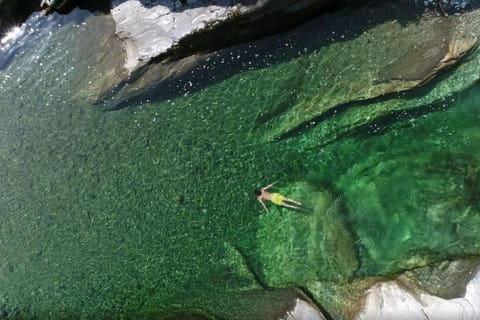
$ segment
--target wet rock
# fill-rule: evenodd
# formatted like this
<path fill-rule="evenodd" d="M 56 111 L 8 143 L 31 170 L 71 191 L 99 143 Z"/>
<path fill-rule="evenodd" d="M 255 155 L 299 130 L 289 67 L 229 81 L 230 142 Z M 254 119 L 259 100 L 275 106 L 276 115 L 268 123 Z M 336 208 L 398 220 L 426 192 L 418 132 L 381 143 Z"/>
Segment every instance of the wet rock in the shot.
<path fill-rule="evenodd" d="M 267 141 L 292 137 L 313 129 L 321 131 L 321 141 L 312 139 L 313 143 L 328 143 L 331 135 L 335 138 L 344 134 L 361 123 L 367 123 L 377 119 L 379 115 L 391 112 L 391 107 L 386 102 L 375 111 L 375 98 L 379 104 L 390 97 L 394 98 L 401 93 L 427 84 L 446 69 L 458 63 L 460 59 L 475 48 L 479 34 L 477 19 L 471 18 L 480 14 L 476 11 L 464 15 L 446 18 L 433 15 L 423 15 L 417 19 L 413 13 L 405 13 L 409 9 L 399 4 L 394 9 L 404 13 L 402 20 L 383 22 L 363 31 L 356 37 L 333 43 L 322 48 L 306 62 L 302 63 L 310 66 L 309 73 L 322 73 L 317 90 L 311 99 L 303 99 L 277 115 L 259 129 Z M 358 10 L 354 15 L 380 16 L 380 12 L 392 10 L 389 6 L 382 6 L 363 12 Z M 343 119 L 351 123 L 334 124 L 330 122 L 339 122 L 339 116 L 358 112 L 357 118 Z M 347 15 L 344 20 L 356 19 Z M 368 103 L 369 108 L 361 108 Z M 340 34 L 344 31 L 336 30 Z"/>
<path fill-rule="evenodd" d="M 349 226 L 344 217 L 342 202 L 326 190 L 317 190 L 314 186 L 304 182 L 300 182 L 286 189 L 278 191 L 302 202 L 305 209 L 300 212 L 272 208 L 272 212 L 261 217 L 257 240 L 259 246 L 258 253 L 262 266 L 261 272 L 264 276 L 267 286 L 282 287 L 289 284 L 304 285 L 315 280 L 321 280 L 342 281 L 352 276 L 358 265 L 354 242 Z"/>
<path fill-rule="evenodd" d="M 480 301 L 478 298 L 480 295 L 480 273 L 479 271 L 466 287 L 465 293 L 462 297 L 451 299 L 444 299 L 427 293 L 420 289 L 414 291 L 409 290 L 397 281 L 393 281 L 381 282 L 371 287 L 367 292 L 366 300 L 363 309 L 355 319 L 360 320 L 378 320 L 383 319 L 387 320 L 420 319 L 424 320 L 463 319 L 476 319 L 480 317 Z"/>
<path fill-rule="evenodd" d="M 214 5 L 208 1 L 199 0 L 195 1 L 174 1 L 162 0 L 145 2 L 136 0 L 114 1 L 111 13 L 117 25 L 117 34 L 125 43 L 127 58 L 125 65 L 128 70 L 132 71 L 155 58 L 165 58 L 169 56 L 182 57 L 201 51 L 209 51 L 235 43 L 257 38 L 300 22 L 320 8 L 333 2 L 329 0 L 317 1 L 306 0 L 297 2 L 293 4 L 289 1 L 216 1 Z M 265 25 L 264 20 L 269 18 L 269 23 Z"/>
<path fill-rule="evenodd" d="M 116 86 L 126 80 L 128 75 L 122 64 L 124 60 L 123 50 L 121 42 L 115 37 L 113 31 L 115 27 L 114 23 L 111 17 L 107 15 L 95 15 L 88 18 L 84 24 L 82 35 L 73 45 L 76 49 L 72 51 L 72 59 L 79 62 L 76 66 L 77 72 L 73 72 L 69 80 L 74 90 L 74 97 L 77 99 L 85 99 L 93 103 L 97 103 L 101 97 L 116 90 Z M 99 34 L 98 30 L 104 30 Z"/>
<path fill-rule="evenodd" d="M 278 320 L 326 320 L 325 316 L 321 312 L 320 310 L 310 303 L 309 303 L 304 300 L 296 298 L 294 307 L 290 310 L 281 318 Z"/>
<path fill-rule="evenodd" d="M 456 261 L 446 261 L 429 266 L 408 271 L 401 277 L 405 278 L 404 282 L 413 282 L 418 286 L 430 294 L 445 299 L 453 299 L 465 296 L 467 284 L 471 281 L 479 267 L 480 263 L 480 258 L 472 258 Z"/>
<path fill-rule="evenodd" d="M 471 0 L 436 0 L 438 1 L 432 0 L 424 0 L 423 2 L 424 6 L 429 7 L 438 7 L 442 11 L 446 9 L 462 10 L 464 9 L 470 4 Z"/>
<path fill-rule="evenodd" d="M 322 308 L 327 311 L 331 319 L 342 320 L 349 320 L 354 318 L 361 310 L 363 306 L 366 291 L 375 284 L 381 281 L 385 281 L 385 278 L 375 277 L 367 277 L 365 278 L 357 278 L 352 281 L 338 282 L 313 281 L 307 284 L 306 289 L 311 297 L 321 304 Z"/>
<path fill-rule="evenodd" d="M 381 275 L 396 274 L 405 270 L 425 266 L 432 263 L 445 260 L 459 252 L 474 255 L 478 254 L 478 246 L 470 240 L 475 236 L 477 227 L 480 223 L 476 209 L 472 205 L 472 191 L 468 185 L 477 185 L 480 175 L 472 174 L 470 180 L 465 179 L 465 172 L 476 172 L 480 166 L 479 160 L 459 152 L 431 152 L 416 151 L 411 153 L 404 150 L 393 149 L 389 151 L 398 156 L 386 159 L 379 155 L 372 155 L 352 167 L 339 180 L 337 186 L 343 192 L 346 205 L 350 212 L 349 219 L 354 227 L 355 233 L 359 240 L 360 262 L 359 275 Z M 367 177 L 364 172 L 373 173 Z M 450 163 L 447 167 L 441 163 Z"/>
<path fill-rule="evenodd" d="M 435 319 L 439 320 L 450 319 L 476 319 L 480 310 L 478 295 L 480 291 L 480 278 L 478 258 L 448 261 L 427 267 L 405 272 L 393 278 L 373 277 L 357 278 L 350 282 L 339 283 L 314 281 L 307 285 L 307 289 L 316 301 L 321 301 L 322 305 L 332 318 L 341 320 L 354 319 L 402 320 L 407 319 Z M 437 293 L 447 293 L 448 296 L 441 296 Z M 448 288 L 441 288 L 442 284 Z"/>

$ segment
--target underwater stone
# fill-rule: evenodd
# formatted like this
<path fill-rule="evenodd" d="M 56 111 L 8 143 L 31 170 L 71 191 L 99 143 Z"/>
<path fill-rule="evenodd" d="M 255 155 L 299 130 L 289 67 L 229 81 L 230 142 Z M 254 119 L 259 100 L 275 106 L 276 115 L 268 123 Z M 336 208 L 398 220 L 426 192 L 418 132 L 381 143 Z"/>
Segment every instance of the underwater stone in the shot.
<path fill-rule="evenodd" d="M 303 99 L 297 103 L 290 105 L 288 109 L 278 114 L 260 128 L 265 140 L 270 141 L 287 138 L 319 126 L 345 112 L 356 108 L 355 103 L 359 104 L 363 122 L 369 122 L 376 118 L 369 108 L 361 106 L 374 99 L 384 99 L 426 84 L 443 71 L 459 62 L 461 58 L 475 48 L 479 34 L 477 27 L 478 23 L 469 17 L 479 15 L 478 10 L 467 14 L 448 18 L 427 15 L 417 18 L 405 12 L 403 19 L 412 21 L 406 24 L 400 20 L 381 22 L 350 39 L 335 42 L 320 49 L 305 61 L 299 61 L 299 65 L 309 65 L 308 72 L 299 68 L 299 72 L 309 74 L 321 73 L 321 78 L 314 96 L 310 99 Z M 389 9 L 381 6 L 366 12 L 358 11 L 353 14 L 359 16 L 366 15 L 371 16 Z M 408 7 L 403 7 L 399 4 L 395 10 L 408 12 Z M 356 17 L 346 15 L 343 19 L 348 20 Z M 324 132 L 323 139 L 332 132 Z M 329 35 L 323 35 L 328 42 Z M 338 125 L 335 130 L 342 129 Z M 269 113 L 268 107 L 264 112 Z M 352 127 L 358 126 L 352 123 Z"/>
<path fill-rule="evenodd" d="M 303 213 L 293 212 L 285 212 L 281 209 L 276 209 L 261 218 L 257 238 L 259 259 L 262 266 L 261 272 L 264 276 L 267 284 L 272 287 L 282 287 L 291 282 L 302 286 L 314 280 L 341 281 L 352 276 L 358 265 L 353 236 L 346 220 L 342 202 L 331 192 L 327 190 L 317 190 L 315 186 L 305 182 L 297 182 L 288 188 L 279 190 L 283 194 L 289 194 L 292 198 L 299 199 L 308 211 Z"/>

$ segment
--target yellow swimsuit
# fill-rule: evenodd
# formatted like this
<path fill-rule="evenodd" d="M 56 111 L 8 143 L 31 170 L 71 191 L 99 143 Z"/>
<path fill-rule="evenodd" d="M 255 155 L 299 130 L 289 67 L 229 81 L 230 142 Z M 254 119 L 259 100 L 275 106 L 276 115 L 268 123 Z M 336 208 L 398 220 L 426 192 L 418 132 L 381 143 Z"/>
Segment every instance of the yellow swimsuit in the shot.
<path fill-rule="evenodd" d="M 285 198 L 284 196 L 278 193 L 273 193 L 271 198 L 271 202 L 277 205 L 282 206 Z"/>

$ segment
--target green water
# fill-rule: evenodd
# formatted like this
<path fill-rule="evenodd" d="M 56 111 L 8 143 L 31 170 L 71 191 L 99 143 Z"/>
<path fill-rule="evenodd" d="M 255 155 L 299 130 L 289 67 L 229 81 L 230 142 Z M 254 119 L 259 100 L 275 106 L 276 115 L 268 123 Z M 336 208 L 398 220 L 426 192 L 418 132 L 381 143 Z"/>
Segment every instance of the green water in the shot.
<path fill-rule="evenodd" d="M 297 82 L 299 58 L 316 62 L 314 53 L 261 69 L 243 72 L 189 95 L 109 112 L 72 98 L 70 77 L 60 75 L 77 62 L 65 57 L 55 45 L 63 35 L 52 36 L 0 73 L 1 88 L 0 113 L 0 217 L 0 308 L 5 317 L 70 318 L 166 317 L 179 310 L 221 319 L 246 319 L 261 302 L 279 300 L 291 294 L 281 288 L 306 287 L 313 281 L 341 283 L 367 275 L 388 275 L 430 263 L 479 253 L 480 223 L 479 85 L 449 98 L 440 106 L 425 106 L 421 112 L 396 113 L 324 146 L 312 147 L 318 137 L 313 129 L 299 137 L 266 144 L 259 123 L 266 113 L 274 117 L 280 102 L 312 98 L 317 78 Z M 252 191 L 276 180 L 276 190 L 304 203 L 305 209 L 299 212 L 272 207 L 265 214 Z"/>

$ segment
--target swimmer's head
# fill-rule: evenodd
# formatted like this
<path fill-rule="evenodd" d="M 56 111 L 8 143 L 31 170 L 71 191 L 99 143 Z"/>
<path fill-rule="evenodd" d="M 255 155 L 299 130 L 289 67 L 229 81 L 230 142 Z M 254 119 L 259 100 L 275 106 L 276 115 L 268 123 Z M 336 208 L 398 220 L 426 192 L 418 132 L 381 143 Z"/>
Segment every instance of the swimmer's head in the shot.
<path fill-rule="evenodd" d="M 263 193 L 261 191 L 257 189 L 257 190 L 254 191 L 254 192 L 256 196 L 259 196 Z"/>

